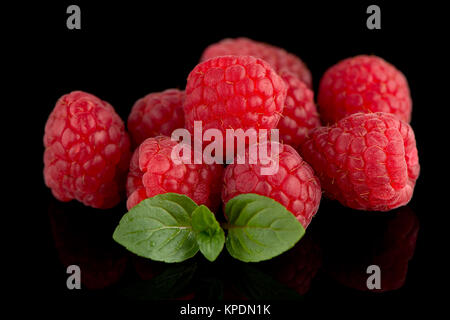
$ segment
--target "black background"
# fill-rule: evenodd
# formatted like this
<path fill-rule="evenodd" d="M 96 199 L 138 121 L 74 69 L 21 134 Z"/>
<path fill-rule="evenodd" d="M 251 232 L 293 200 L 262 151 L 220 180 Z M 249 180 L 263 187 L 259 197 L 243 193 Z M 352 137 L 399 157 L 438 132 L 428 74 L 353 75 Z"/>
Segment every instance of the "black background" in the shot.
<path fill-rule="evenodd" d="M 71 294 L 65 288 L 65 271 L 58 260 L 49 222 L 48 207 L 55 203 L 42 178 L 44 125 L 57 99 L 62 95 L 74 90 L 87 91 L 111 103 L 122 118 L 126 119 L 134 102 L 145 94 L 175 87 L 183 90 L 188 73 L 197 63 L 205 47 L 226 37 L 244 36 L 277 45 L 299 56 L 311 69 L 315 90 L 324 71 L 341 59 L 359 54 L 374 54 L 385 58 L 405 74 L 409 82 L 413 103 L 412 127 L 415 131 L 421 167 L 421 172 L 410 207 L 421 221 L 415 256 L 411 262 L 406 284 L 402 289 L 386 294 L 361 294 L 323 279 L 310 291 L 308 303 L 326 304 L 335 301 L 345 310 L 362 308 L 384 310 L 385 306 L 398 306 L 400 312 L 424 309 L 435 310 L 446 279 L 445 249 L 448 242 L 444 224 L 449 210 L 443 205 L 445 193 L 445 163 L 448 136 L 439 130 L 445 128 L 438 122 L 446 117 L 448 99 L 437 98 L 445 92 L 445 83 L 438 79 L 447 74 L 446 51 L 442 45 L 449 35 L 440 25 L 442 8 L 435 4 L 397 4 L 375 1 L 381 8 L 381 30 L 367 30 L 366 25 L 366 7 L 373 2 L 346 3 L 299 3 L 296 7 L 292 2 L 252 3 L 225 1 L 202 4 L 171 4 L 163 5 L 128 2 L 95 4 L 87 1 L 61 1 L 52 5 L 34 4 L 20 5 L 3 12 L 7 20 L 5 38 L 10 56 L 5 62 L 5 67 L 12 67 L 13 72 L 6 77 L 14 99 L 7 109 L 18 112 L 5 125 L 7 142 L 12 142 L 14 169 L 8 170 L 9 189 L 13 191 L 6 201 L 15 208 L 7 211 L 14 225 L 5 227 L 8 241 L 4 242 L 13 255 L 5 263 L 13 272 L 8 278 L 13 284 L 12 299 L 38 302 L 43 308 L 58 301 L 84 303 L 111 299 L 107 294 Z M 67 30 L 66 25 L 66 7 L 77 3 L 81 8 L 81 30 Z M 341 207 L 326 204 L 328 211 L 343 212 Z M 89 214 L 81 213 L 86 225 L 90 224 Z M 285 311 L 295 309 L 297 304 L 287 304 Z"/>

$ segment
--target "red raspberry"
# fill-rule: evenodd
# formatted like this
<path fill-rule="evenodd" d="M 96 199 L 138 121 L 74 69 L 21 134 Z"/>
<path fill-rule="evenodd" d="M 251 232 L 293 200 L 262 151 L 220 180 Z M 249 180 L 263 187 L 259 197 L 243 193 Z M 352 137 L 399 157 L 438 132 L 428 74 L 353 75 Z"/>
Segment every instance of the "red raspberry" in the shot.
<path fill-rule="evenodd" d="M 161 135 L 170 136 L 175 129 L 184 128 L 184 111 L 183 113 L 184 92 L 176 89 L 170 89 L 157 93 L 151 93 L 140 99 L 135 103 L 128 118 L 128 127 L 134 146 L 138 146 L 147 138 Z"/>
<path fill-rule="evenodd" d="M 75 199 L 89 206 L 97 208 L 107 208 L 115 206 L 121 199 L 130 157 L 130 143 L 122 121 L 110 104 L 90 94 L 78 90 L 60 97 L 45 126 L 44 143 L 45 147 L 44 160 L 44 176 L 46 185 L 51 189 L 54 196 L 61 201 L 68 201 Z"/>
<path fill-rule="evenodd" d="M 228 55 L 247 55 L 256 57 L 265 60 L 273 67 L 276 72 L 280 73 L 284 71 L 288 71 L 294 74 L 310 88 L 312 87 L 312 79 L 311 74 L 306 65 L 296 56 L 278 47 L 246 38 L 239 38 L 233 39 L 227 38 L 206 48 L 202 56 L 201 61 L 204 61 L 214 57 Z"/>
<path fill-rule="evenodd" d="M 383 112 L 395 114 L 401 120 L 409 122 L 411 117 L 412 105 L 408 84 L 404 75 L 392 65 L 381 58 L 374 56 L 362 55 L 346 59 L 338 63 L 327 70 L 320 82 L 319 88 L 318 99 L 319 110 L 324 124 L 331 124 L 351 114 L 359 112 Z"/>
<path fill-rule="evenodd" d="M 279 164 L 278 172 L 272 175 L 261 175 L 261 168 L 266 167 L 260 163 L 259 158 L 256 164 L 249 164 L 249 161 L 243 164 L 234 163 L 227 166 L 224 176 L 224 185 L 222 191 L 222 198 L 224 205 L 231 199 L 240 194 L 249 193 L 254 193 L 269 197 L 277 201 L 283 205 L 294 214 L 305 229 L 318 209 L 321 197 L 321 190 L 319 181 L 312 169 L 299 155 L 291 146 L 287 145 L 279 144 L 279 154 L 274 156 Z M 270 144 L 267 149 L 270 150 Z M 248 160 L 248 151 L 246 156 Z"/>
<path fill-rule="evenodd" d="M 323 189 L 330 198 L 336 199 L 346 206 L 356 209 L 374 211 L 387 211 L 406 204 L 411 199 L 416 180 L 420 169 L 414 133 L 411 127 L 406 123 L 387 113 L 376 113 L 370 114 L 358 113 L 346 117 L 330 127 L 322 127 L 314 129 L 311 133 L 311 137 L 301 147 L 302 155 L 315 170 L 320 179 Z"/>
<path fill-rule="evenodd" d="M 186 128 L 192 132 L 194 125 L 194 121 L 202 121 L 203 131 L 213 128 L 221 130 L 224 138 L 226 137 L 226 129 L 241 129 L 245 130 L 252 128 L 256 130 L 261 129 L 271 129 L 276 128 L 285 103 L 286 93 L 286 84 L 265 61 L 251 56 L 221 56 L 199 64 L 191 72 L 188 77 L 186 89 L 186 97 L 184 107 L 186 122 Z"/>
<path fill-rule="evenodd" d="M 301 81 L 291 73 L 287 72 L 283 72 L 281 76 L 286 83 L 288 88 L 286 100 L 282 116 L 278 125 L 281 141 L 290 145 L 297 149 L 305 139 L 306 139 L 310 130 L 319 126 L 320 126 L 320 120 L 314 101 L 313 92 Z"/>
<path fill-rule="evenodd" d="M 131 160 L 127 183 L 127 191 L 128 197 L 127 204 L 127 208 L 130 209 L 143 200 L 156 195 L 170 192 L 184 194 L 188 196 L 199 205 L 203 204 L 209 207 L 213 210 L 220 204 L 220 191 L 223 167 L 220 165 L 174 163 L 171 156 L 172 150 L 178 143 L 167 137 L 160 136 L 153 138 L 147 138 L 135 151 Z"/>

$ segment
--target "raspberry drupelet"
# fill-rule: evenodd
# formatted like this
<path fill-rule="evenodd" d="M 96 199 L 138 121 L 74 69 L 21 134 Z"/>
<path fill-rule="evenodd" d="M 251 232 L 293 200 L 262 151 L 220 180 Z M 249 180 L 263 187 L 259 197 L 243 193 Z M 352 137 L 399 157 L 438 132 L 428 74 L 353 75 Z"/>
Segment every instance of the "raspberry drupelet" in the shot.
<path fill-rule="evenodd" d="M 320 82 L 318 94 L 318 100 L 319 110 L 323 124 L 332 124 L 341 119 L 351 114 L 361 112 L 369 113 L 380 112 L 384 112 L 393 114 L 405 122 L 410 122 L 412 109 L 412 102 L 408 84 L 404 75 L 392 65 L 379 57 L 375 56 L 360 55 L 355 57 L 345 59 L 328 69 L 325 73 Z"/>
<path fill-rule="evenodd" d="M 373 211 L 387 211 L 406 204 L 410 201 L 420 169 L 414 133 L 411 127 L 391 114 L 385 113 L 357 113 L 349 116 L 329 127 L 320 127 L 313 130 L 309 138 L 301 147 L 301 153 L 305 160 L 313 167 L 321 182 L 322 187 L 328 197 L 336 199 L 344 205 L 354 209 Z"/>
<path fill-rule="evenodd" d="M 154 138 L 148 138 L 135 150 L 131 160 L 127 183 L 127 208 L 130 209 L 143 200 L 156 195 L 171 192 L 187 195 L 195 202 L 199 205 L 204 204 L 214 211 L 220 204 L 220 192 L 223 167 L 218 164 L 186 164 L 180 157 L 179 161 L 175 162 L 171 151 L 180 143 L 163 136 L 159 136 Z M 190 146 L 185 145 L 187 152 L 191 152 Z"/>
<path fill-rule="evenodd" d="M 185 95 L 183 91 L 176 89 L 169 89 L 162 92 L 151 93 L 136 101 L 128 118 L 128 128 L 134 147 L 139 146 L 146 138 L 164 135 L 170 137 L 173 131 L 179 128 L 184 128 L 184 119 L 183 104 Z"/>
<path fill-rule="evenodd" d="M 68 201 L 75 199 L 87 205 L 96 208 L 109 208 L 115 206 L 125 194 L 125 182 L 130 156 L 130 143 L 123 122 L 110 104 L 88 93 L 80 91 L 75 91 L 61 97 L 57 102 L 46 124 L 44 139 L 45 150 L 44 155 L 44 177 L 46 185 L 51 189 L 54 196 L 61 201 Z"/>
<path fill-rule="evenodd" d="M 281 48 L 268 44 L 241 37 L 234 39 L 228 38 L 211 45 L 204 50 L 201 60 L 202 62 L 214 57 L 228 55 L 247 55 L 256 57 L 264 60 L 270 64 L 278 74 L 287 71 L 292 73 L 300 80 L 305 83 L 308 88 L 312 88 L 312 80 L 311 73 L 304 62 L 301 59 Z"/>
<path fill-rule="evenodd" d="M 251 164 L 249 160 L 242 164 L 236 163 L 228 165 L 224 174 L 224 183 L 222 191 L 222 199 L 224 204 L 239 194 L 252 193 L 258 194 L 269 197 L 277 201 L 283 205 L 297 218 L 304 228 L 308 226 L 312 218 L 316 213 L 320 204 L 321 194 L 321 189 L 319 180 L 315 175 L 312 169 L 290 145 L 279 144 L 279 153 L 269 156 L 271 160 L 278 161 L 278 171 L 273 174 L 263 175 L 261 169 L 266 166 L 259 158 L 255 164 Z M 270 150 L 272 145 L 269 145 L 267 149 Z M 246 158 L 249 159 L 248 153 Z"/>
<path fill-rule="evenodd" d="M 278 125 L 281 142 L 288 144 L 297 149 L 303 141 L 308 137 L 308 133 L 310 130 L 320 126 L 320 118 L 315 105 L 313 92 L 301 81 L 291 73 L 287 72 L 283 72 L 281 76 L 287 85 L 287 95 L 283 113 Z"/>
<path fill-rule="evenodd" d="M 270 66 L 266 61 L 250 56 L 221 56 L 206 61 L 196 66 L 191 72 L 188 77 L 186 89 L 186 96 L 184 106 L 186 127 L 190 132 L 194 132 L 194 122 L 199 121 L 202 125 L 203 132 L 209 129 L 217 129 L 221 131 L 223 137 L 226 137 L 226 129 L 241 130 L 253 129 L 257 131 L 261 129 L 276 129 L 285 103 L 287 87 L 284 81 Z M 225 142 L 224 147 L 228 149 Z"/>

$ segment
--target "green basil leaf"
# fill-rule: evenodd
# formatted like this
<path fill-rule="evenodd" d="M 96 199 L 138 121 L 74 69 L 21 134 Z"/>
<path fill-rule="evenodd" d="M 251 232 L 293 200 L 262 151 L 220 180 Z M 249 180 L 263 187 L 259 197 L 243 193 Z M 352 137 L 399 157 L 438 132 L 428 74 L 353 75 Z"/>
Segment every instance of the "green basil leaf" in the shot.
<path fill-rule="evenodd" d="M 214 214 L 205 206 L 201 205 L 202 206 L 197 207 L 192 214 L 192 226 L 194 231 L 196 235 L 197 242 L 200 250 L 205 257 L 210 261 L 214 261 L 218 256 L 222 250 L 225 242 L 225 237 L 224 232 L 215 218 Z"/>
<path fill-rule="evenodd" d="M 305 230 L 292 213 L 288 211 L 285 207 L 276 201 L 270 198 L 255 194 L 241 194 L 228 201 L 225 208 L 225 212 L 228 218 L 228 234 L 226 240 L 226 247 L 230 254 L 235 258 L 245 262 L 256 262 L 270 259 L 292 248 L 301 238 L 304 234 Z"/>
<path fill-rule="evenodd" d="M 158 261 L 171 262 L 181 262 L 195 255 L 199 249 L 191 223 L 191 216 L 197 205 L 188 197 L 184 195 L 172 193 L 166 193 L 149 198 L 142 201 L 123 216 L 113 235 L 114 240 L 125 247 L 130 251 L 140 256 Z"/>

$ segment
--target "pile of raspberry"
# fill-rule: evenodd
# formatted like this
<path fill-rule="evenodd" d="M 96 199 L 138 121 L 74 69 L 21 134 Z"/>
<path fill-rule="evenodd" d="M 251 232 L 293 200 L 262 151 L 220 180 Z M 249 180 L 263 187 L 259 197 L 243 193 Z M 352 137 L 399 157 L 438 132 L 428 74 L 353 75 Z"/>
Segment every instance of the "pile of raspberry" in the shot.
<path fill-rule="evenodd" d="M 306 228 L 318 210 L 322 194 L 350 208 L 372 211 L 387 211 L 407 204 L 411 199 L 420 168 L 413 129 L 410 124 L 412 105 L 408 84 L 404 75 L 391 64 L 379 57 L 364 55 L 348 58 L 329 68 L 320 81 L 317 104 L 313 96 L 311 73 L 304 62 L 295 55 L 275 46 L 245 38 L 225 39 L 206 48 L 198 65 L 189 73 L 185 90 L 173 89 L 150 93 L 136 101 L 128 118 L 127 127 L 110 104 L 89 93 L 74 91 L 59 98 L 46 124 L 44 139 L 44 180 L 56 198 L 62 201 L 76 200 L 95 208 L 111 208 L 127 197 L 128 210 L 144 199 L 163 193 L 172 192 L 188 195 L 198 204 L 206 204 L 216 213 L 232 198 L 243 193 L 255 193 L 272 198 L 284 205 Z M 265 164 L 260 161 L 241 163 L 224 155 L 225 163 L 188 163 L 173 160 L 173 152 L 182 143 L 171 137 L 175 129 L 186 129 L 193 135 L 196 122 L 201 124 L 202 130 L 214 129 L 225 137 L 227 129 L 257 130 L 266 129 L 274 137 L 273 128 L 279 132 L 278 154 L 270 156 L 278 163 L 278 170 L 272 174 L 262 174 Z M 250 159 L 251 145 L 248 141 L 244 154 Z M 194 155 L 194 150 L 186 147 L 183 155 Z M 234 150 L 226 142 L 223 151 Z"/>

